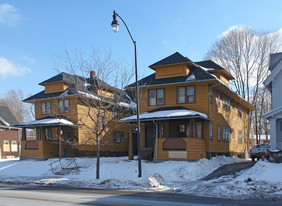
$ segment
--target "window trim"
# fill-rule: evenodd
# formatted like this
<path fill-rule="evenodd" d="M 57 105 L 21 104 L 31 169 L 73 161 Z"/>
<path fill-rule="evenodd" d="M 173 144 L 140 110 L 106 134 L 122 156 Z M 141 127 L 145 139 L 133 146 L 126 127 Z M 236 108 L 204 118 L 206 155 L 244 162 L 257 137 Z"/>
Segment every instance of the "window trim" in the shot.
<path fill-rule="evenodd" d="M 194 85 L 187 85 L 189 86 L 180 86 L 175 89 L 177 89 L 176 96 L 177 94 L 176 99 L 176 103 L 179 104 L 192 104 L 196 103 L 196 86 Z M 187 102 L 187 95 L 188 97 L 187 92 L 187 87 L 193 87 L 194 89 L 194 96 L 193 94 L 194 98 L 194 101 L 192 102 Z M 183 88 L 184 87 L 185 89 L 185 95 L 184 100 L 186 100 L 182 103 L 179 103 L 178 99 L 179 95 L 179 88 Z"/>
<path fill-rule="evenodd" d="M 222 106 L 223 110 L 227 111 L 228 112 L 232 111 L 231 110 L 230 106 L 231 107 L 230 103 L 231 105 L 231 98 L 228 96 L 224 94 L 222 94 L 222 100 L 223 98 Z M 229 105 L 227 104 L 225 104 L 224 98 L 230 99 L 229 100 Z"/>
<path fill-rule="evenodd" d="M 154 106 L 165 105 L 165 88 L 159 88 L 157 89 L 149 89 L 148 92 L 148 106 Z M 163 90 L 163 104 L 159 104 L 158 101 L 158 90 Z M 150 91 L 155 91 L 155 104 L 151 105 L 150 102 Z"/>

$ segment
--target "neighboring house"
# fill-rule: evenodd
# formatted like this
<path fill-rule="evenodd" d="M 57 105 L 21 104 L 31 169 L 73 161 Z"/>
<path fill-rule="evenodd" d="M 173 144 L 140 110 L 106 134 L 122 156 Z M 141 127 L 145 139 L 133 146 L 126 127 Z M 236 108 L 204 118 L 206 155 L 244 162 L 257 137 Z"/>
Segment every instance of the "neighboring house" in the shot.
<path fill-rule="evenodd" d="M 129 124 L 118 123 L 119 114 L 122 110 L 131 114 L 132 110 L 129 106 L 129 99 L 120 96 L 121 90 L 114 88 L 102 81 L 96 76 L 94 71 L 91 71 L 89 78 L 69 74 L 63 72 L 39 84 L 46 89 L 24 100 L 26 102 L 34 104 L 35 108 L 35 118 L 36 120 L 18 125 L 16 126 L 23 128 L 22 142 L 21 159 L 31 158 L 40 159 L 44 159 L 52 157 L 95 155 L 97 151 L 97 147 L 95 140 L 96 136 L 91 129 L 99 128 L 103 133 L 99 135 L 100 147 L 100 154 L 109 156 L 128 155 L 128 138 Z M 31 140 L 26 138 L 26 128 L 36 129 L 36 140 Z M 113 119 L 106 128 L 105 118 Z M 102 106 L 97 109 L 94 104 L 100 101 Z M 101 112 L 98 117 L 97 111 Z M 91 100 L 91 103 L 86 101 Z"/>
<path fill-rule="evenodd" d="M 19 128 L 12 127 L 17 124 L 18 124 L 18 122 L 11 112 L 8 107 L 2 106 L 0 106 L 0 159 L 3 158 L 14 158 L 19 156 Z"/>
<path fill-rule="evenodd" d="M 271 72 L 270 74 L 265 81 L 264 84 L 269 90 L 271 93 L 271 111 L 268 112 L 263 115 L 263 117 L 270 120 L 270 147 L 273 151 L 277 149 L 282 150 L 282 94 L 282 53 L 276 53 L 270 55 L 269 69 Z"/>
<path fill-rule="evenodd" d="M 198 62 L 194 62 L 177 52 L 149 66 L 155 72 L 139 81 L 140 89 L 140 110 L 141 132 L 141 141 L 142 159 L 180 159 L 195 160 L 217 155 L 244 156 L 249 147 L 248 143 L 249 139 L 249 112 L 255 108 L 231 90 L 229 86 L 229 81 L 235 79 L 226 70 L 210 60 Z M 136 116 L 131 116 L 120 120 L 123 122 L 136 123 Z M 135 91 L 135 83 L 128 86 L 127 89 L 133 92 Z"/>

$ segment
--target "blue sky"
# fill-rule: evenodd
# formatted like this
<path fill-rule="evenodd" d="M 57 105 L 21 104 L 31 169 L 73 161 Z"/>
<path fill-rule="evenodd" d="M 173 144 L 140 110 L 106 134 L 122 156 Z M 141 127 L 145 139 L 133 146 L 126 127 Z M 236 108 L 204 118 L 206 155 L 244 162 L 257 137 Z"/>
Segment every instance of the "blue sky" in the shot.
<path fill-rule="evenodd" d="M 134 54 L 133 45 L 124 26 L 120 20 L 120 29 L 118 33 L 114 34 L 111 27 L 112 15 L 114 8 L 126 22 L 134 38 L 137 42 L 138 67 L 140 72 L 143 76 L 153 72 L 148 66 L 168 56 L 177 51 L 194 61 L 199 61 L 203 59 L 211 44 L 217 40 L 221 34 L 233 26 L 249 26 L 254 29 L 274 32 L 282 28 L 282 1 L 278 0 L 247 0 L 199 0 L 195 1 L 189 0 L 144 0 L 140 1 L 128 0 L 105 0 L 101 1 L 87 0 L 0 0 L 0 96 L 4 95 L 9 89 L 21 89 L 26 94 L 34 94 L 41 91 L 43 87 L 37 84 L 57 74 L 54 63 L 64 56 L 65 47 L 71 51 L 80 50 L 88 53 L 92 48 L 102 51 L 107 50 L 112 50 L 114 58 L 129 64 L 134 63 Z"/>

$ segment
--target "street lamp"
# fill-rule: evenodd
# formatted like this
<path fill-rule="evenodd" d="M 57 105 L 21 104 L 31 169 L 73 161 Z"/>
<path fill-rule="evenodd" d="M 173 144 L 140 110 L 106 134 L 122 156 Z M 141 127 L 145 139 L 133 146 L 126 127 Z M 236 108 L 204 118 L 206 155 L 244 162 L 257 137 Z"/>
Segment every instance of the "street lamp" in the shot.
<path fill-rule="evenodd" d="M 140 132 L 140 128 L 139 109 L 139 95 L 138 78 L 137 61 L 137 57 L 136 42 L 133 38 L 124 20 L 117 14 L 115 10 L 114 9 L 113 14 L 112 28 L 115 33 L 118 32 L 119 28 L 119 24 L 116 18 L 117 17 L 119 17 L 121 19 L 125 26 L 129 34 L 134 45 L 135 57 L 135 69 L 136 87 L 136 101 L 137 107 L 136 105 L 137 121 L 137 132 L 138 150 L 138 177 L 140 177 L 142 176 L 141 163 L 141 153 Z"/>

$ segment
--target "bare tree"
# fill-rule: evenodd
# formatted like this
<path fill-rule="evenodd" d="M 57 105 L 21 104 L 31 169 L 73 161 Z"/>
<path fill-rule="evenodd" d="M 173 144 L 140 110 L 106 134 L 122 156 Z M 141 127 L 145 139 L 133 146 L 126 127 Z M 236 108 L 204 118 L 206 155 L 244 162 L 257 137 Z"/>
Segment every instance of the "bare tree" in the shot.
<path fill-rule="evenodd" d="M 277 52 L 280 47 L 280 34 L 277 32 L 273 33 L 259 32 L 253 30 L 248 27 L 237 27 L 232 29 L 215 42 L 208 51 L 206 57 L 213 60 L 228 70 L 233 75 L 235 79 L 232 83 L 232 85 L 236 92 L 249 102 L 257 109 L 259 106 L 257 101 L 260 88 L 263 88 L 263 81 L 267 78 L 268 72 L 269 54 Z M 256 111 L 250 116 L 250 120 L 253 119 L 256 130 L 255 134 L 258 134 L 258 123 L 262 117 Z M 257 140 L 258 142 L 258 135 Z"/>
<path fill-rule="evenodd" d="M 85 144 L 94 143 L 96 147 L 97 162 L 96 163 L 96 179 L 99 179 L 100 175 L 100 147 L 108 144 L 107 138 L 108 134 L 114 130 L 118 125 L 118 118 L 133 112 L 130 101 L 126 93 L 123 89 L 129 82 L 133 74 L 132 69 L 128 70 L 123 64 L 113 60 L 111 52 L 105 52 L 103 56 L 94 50 L 92 51 L 91 55 L 87 55 L 80 53 L 71 54 L 66 49 L 66 58 L 57 65 L 57 68 L 65 70 L 74 75 L 75 79 L 75 83 L 71 89 L 79 96 L 77 100 L 78 106 L 77 112 L 78 114 L 78 123 L 84 131 L 85 136 L 84 140 L 80 140 L 79 144 Z"/>
<path fill-rule="evenodd" d="M 29 109 L 29 105 L 23 102 L 23 100 L 25 97 L 24 93 L 22 90 L 18 89 L 18 90 L 11 89 L 2 97 L 0 97 L 0 105 L 7 106 L 11 111 L 18 121 L 20 123 L 22 123 L 26 121 L 30 121 L 31 119 L 31 113 Z"/>

